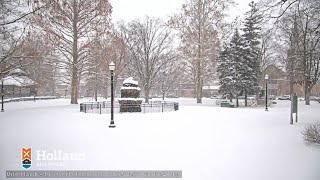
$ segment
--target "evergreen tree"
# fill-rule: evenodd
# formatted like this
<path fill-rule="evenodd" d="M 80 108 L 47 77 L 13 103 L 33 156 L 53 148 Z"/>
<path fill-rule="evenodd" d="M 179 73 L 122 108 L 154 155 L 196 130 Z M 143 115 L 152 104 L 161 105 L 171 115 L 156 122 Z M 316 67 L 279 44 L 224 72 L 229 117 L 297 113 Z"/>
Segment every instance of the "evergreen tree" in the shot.
<path fill-rule="evenodd" d="M 219 75 L 219 82 L 220 86 L 219 93 L 221 93 L 225 95 L 229 95 L 230 99 L 231 102 L 233 97 L 235 93 L 235 79 L 234 75 L 235 75 L 234 71 L 235 69 L 234 65 L 235 65 L 231 58 L 230 59 L 231 50 L 230 46 L 226 45 L 224 45 L 224 47 L 220 54 L 217 71 L 218 71 Z"/>
<path fill-rule="evenodd" d="M 239 29 L 236 29 L 230 43 L 231 52 L 230 57 L 232 60 L 234 64 L 235 70 L 235 74 L 234 76 L 236 81 L 235 82 L 235 90 L 236 94 L 235 95 L 237 102 L 237 107 L 239 106 L 238 99 L 239 94 L 243 91 L 246 86 L 246 74 L 247 76 L 248 63 L 247 65 L 244 57 L 245 55 L 244 47 L 245 43 L 238 30 Z"/>
<path fill-rule="evenodd" d="M 259 24 L 260 24 L 262 20 L 262 16 L 259 11 L 257 7 L 257 4 L 252 1 L 249 5 L 251 9 L 245 14 L 245 19 L 243 31 L 244 32 L 243 37 L 245 42 L 244 47 L 244 61 L 248 68 L 244 77 L 244 84 L 245 102 L 245 106 L 247 106 L 247 94 L 254 94 L 258 89 L 259 81 L 261 73 L 260 70 L 260 56 L 261 58 L 260 51 L 260 40 L 259 42 L 261 28 Z"/>
<path fill-rule="evenodd" d="M 232 38 L 229 45 L 225 45 L 224 50 L 220 54 L 218 66 L 218 70 L 220 82 L 220 93 L 229 94 L 231 102 L 234 96 L 237 100 L 237 107 L 239 106 L 238 101 L 238 97 L 239 93 L 244 89 L 245 83 L 244 79 L 246 74 L 247 65 L 244 62 L 244 52 L 243 45 L 244 47 L 244 42 L 242 38 L 239 33 L 238 29 L 236 29 Z"/>

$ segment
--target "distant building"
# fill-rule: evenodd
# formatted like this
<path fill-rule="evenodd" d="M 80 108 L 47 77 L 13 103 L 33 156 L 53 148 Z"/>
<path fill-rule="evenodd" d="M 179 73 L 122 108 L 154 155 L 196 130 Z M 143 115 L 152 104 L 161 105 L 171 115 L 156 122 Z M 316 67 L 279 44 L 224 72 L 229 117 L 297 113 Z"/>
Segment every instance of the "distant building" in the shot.
<path fill-rule="evenodd" d="M 178 97 L 195 97 L 195 92 L 194 88 L 195 88 L 194 84 L 190 83 L 181 83 L 180 85 L 173 90 L 170 94 L 174 94 Z M 218 81 L 214 81 L 213 83 L 206 85 L 203 86 L 202 96 L 205 97 L 210 97 L 213 95 L 218 95 L 219 93 L 219 87 L 220 89 L 219 83 Z"/>
<path fill-rule="evenodd" d="M 271 95 L 278 96 L 285 95 L 289 95 L 290 93 L 290 84 L 289 78 L 285 72 L 275 65 L 270 65 L 265 69 L 265 74 L 268 74 L 269 77 L 268 82 L 268 94 Z M 294 91 L 298 96 L 303 97 L 304 95 L 304 89 L 302 84 L 295 83 L 294 86 Z M 311 95 L 316 95 L 320 94 L 320 85 L 318 82 L 313 88 L 311 92 Z M 264 88 L 265 88 L 265 82 L 263 77 L 262 83 Z"/>
<path fill-rule="evenodd" d="M 220 86 L 218 85 L 209 85 L 207 86 L 203 86 L 203 97 L 210 97 L 214 95 L 219 95 L 219 90 Z"/>

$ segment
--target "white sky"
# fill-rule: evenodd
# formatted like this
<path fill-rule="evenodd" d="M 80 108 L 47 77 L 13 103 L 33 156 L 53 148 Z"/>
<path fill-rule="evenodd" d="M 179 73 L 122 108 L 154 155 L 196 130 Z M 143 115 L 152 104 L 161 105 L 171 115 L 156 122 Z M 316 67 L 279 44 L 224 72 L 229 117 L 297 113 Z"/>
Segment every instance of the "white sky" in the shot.
<path fill-rule="evenodd" d="M 182 3 L 186 0 L 110 0 L 111 4 L 113 7 L 113 12 L 112 14 L 113 22 L 116 22 L 122 19 L 126 21 L 129 21 L 134 19 L 143 17 L 147 15 L 151 17 L 156 17 L 165 19 L 169 16 L 181 9 Z M 236 18 L 234 17 L 241 15 L 249 9 L 248 3 L 253 0 L 234 0 L 238 5 L 230 10 L 230 19 Z"/>

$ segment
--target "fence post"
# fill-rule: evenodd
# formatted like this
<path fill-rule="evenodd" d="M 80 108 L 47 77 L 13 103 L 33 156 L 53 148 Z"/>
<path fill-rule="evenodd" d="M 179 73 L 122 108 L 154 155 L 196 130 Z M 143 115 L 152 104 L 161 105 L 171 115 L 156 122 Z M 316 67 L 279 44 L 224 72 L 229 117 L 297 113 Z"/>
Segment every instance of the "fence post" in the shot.
<path fill-rule="evenodd" d="M 86 104 L 84 104 L 84 111 L 86 114 Z"/>
<path fill-rule="evenodd" d="M 99 104 L 100 113 L 101 115 L 101 104 Z"/>

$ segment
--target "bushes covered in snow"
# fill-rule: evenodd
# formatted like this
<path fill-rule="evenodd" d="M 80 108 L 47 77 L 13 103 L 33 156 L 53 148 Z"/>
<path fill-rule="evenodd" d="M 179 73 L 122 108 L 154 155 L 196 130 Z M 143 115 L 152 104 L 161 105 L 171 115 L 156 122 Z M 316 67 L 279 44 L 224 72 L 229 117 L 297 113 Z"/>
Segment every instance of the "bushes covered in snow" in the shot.
<path fill-rule="evenodd" d="M 307 125 L 303 131 L 302 132 L 304 140 L 312 143 L 319 143 L 320 145 L 320 123 L 316 123 L 318 124 L 313 124 Z"/>

